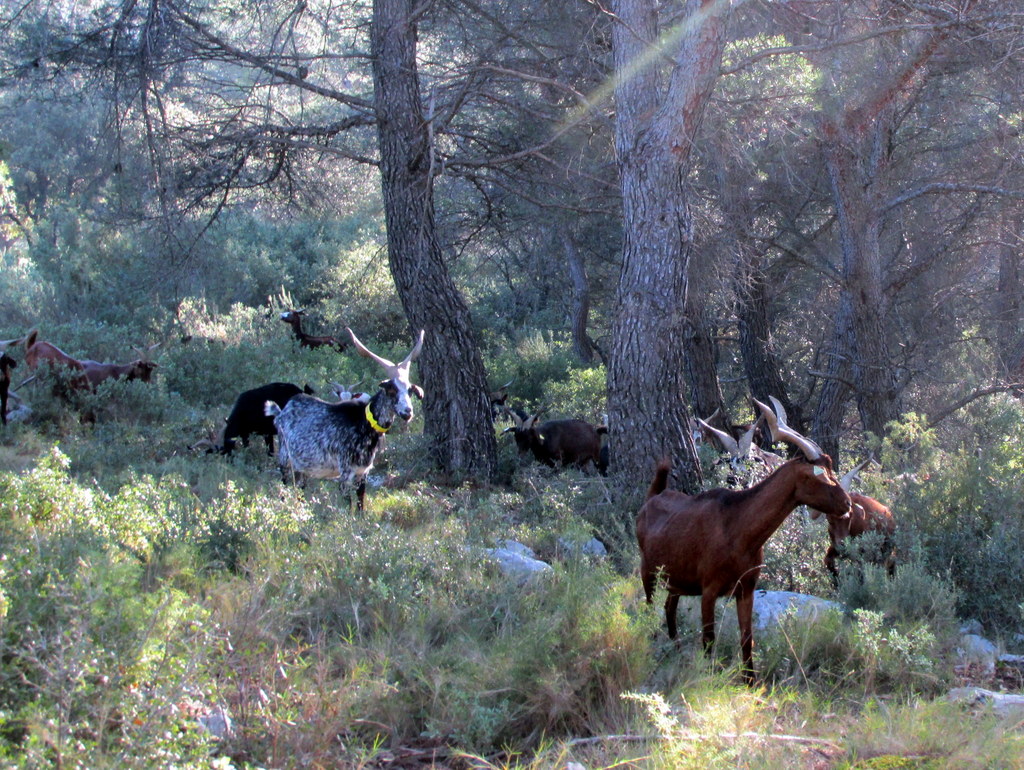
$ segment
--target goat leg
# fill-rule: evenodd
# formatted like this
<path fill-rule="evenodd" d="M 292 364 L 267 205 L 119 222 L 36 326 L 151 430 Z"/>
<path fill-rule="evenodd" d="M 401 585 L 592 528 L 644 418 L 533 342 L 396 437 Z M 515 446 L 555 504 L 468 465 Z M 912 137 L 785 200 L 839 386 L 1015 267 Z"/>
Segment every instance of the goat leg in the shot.
<path fill-rule="evenodd" d="M 705 587 L 701 599 L 702 639 L 703 647 L 705 654 L 710 654 L 715 641 L 715 604 L 718 594 L 717 590 Z"/>
<path fill-rule="evenodd" d="M 671 639 L 675 639 L 677 634 L 677 608 L 679 600 L 679 595 L 670 592 L 666 598 L 665 607 L 665 612 L 668 635 Z"/>
<path fill-rule="evenodd" d="M 738 594 L 736 598 L 736 606 L 740 637 L 742 656 L 742 676 L 747 685 L 753 685 L 755 678 L 752 656 L 753 648 L 752 614 L 754 597 L 754 591 L 750 589 Z"/>

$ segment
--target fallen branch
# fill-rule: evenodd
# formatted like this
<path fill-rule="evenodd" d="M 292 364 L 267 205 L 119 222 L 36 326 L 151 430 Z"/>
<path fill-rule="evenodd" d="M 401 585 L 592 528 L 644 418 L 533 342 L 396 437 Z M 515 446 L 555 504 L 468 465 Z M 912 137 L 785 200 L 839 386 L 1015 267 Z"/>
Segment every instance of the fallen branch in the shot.
<path fill-rule="evenodd" d="M 574 739 L 568 742 L 568 746 L 577 746 L 608 742 L 637 742 L 667 740 L 676 740 L 697 741 L 715 739 L 730 741 L 745 739 L 762 739 L 787 743 L 794 743 L 819 746 L 824 746 L 836 751 L 843 751 L 842 747 L 835 743 L 826 739 L 804 736 L 783 734 L 763 733 L 749 731 L 740 733 L 717 733 L 705 734 L 690 732 L 675 734 L 670 736 L 658 735 L 635 735 L 631 734 L 598 736 Z"/>

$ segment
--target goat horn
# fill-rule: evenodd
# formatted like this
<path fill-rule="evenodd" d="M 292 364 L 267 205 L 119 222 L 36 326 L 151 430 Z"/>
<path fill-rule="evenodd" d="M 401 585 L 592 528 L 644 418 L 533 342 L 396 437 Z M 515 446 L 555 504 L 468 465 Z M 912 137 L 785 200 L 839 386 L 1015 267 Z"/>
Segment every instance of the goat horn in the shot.
<path fill-rule="evenodd" d="M 769 399 L 774 407 L 780 423 L 783 425 L 788 427 L 788 416 L 784 407 L 780 401 L 775 396 L 769 396 Z"/>
<path fill-rule="evenodd" d="M 821 448 L 813 441 L 803 436 L 788 426 L 783 419 L 763 403 L 754 399 L 755 404 L 760 408 L 769 426 L 774 441 L 788 441 L 801 450 L 808 460 L 815 460 L 823 455 Z M 773 402 L 777 403 L 777 399 L 772 398 Z"/>
<path fill-rule="evenodd" d="M 506 406 L 504 410 L 506 413 L 513 421 L 516 429 L 522 429 L 525 421 L 521 419 L 513 410 Z"/>
<path fill-rule="evenodd" d="M 15 346 L 25 341 L 27 337 L 23 336 L 23 337 L 6 340 L 0 340 L 0 352 L 6 351 L 8 347 Z"/>
<path fill-rule="evenodd" d="M 840 480 L 840 484 L 844 490 L 849 493 L 853 481 L 857 476 L 861 470 L 871 462 L 873 458 L 869 457 L 843 475 Z"/>
<path fill-rule="evenodd" d="M 359 340 L 351 329 L 347 327 L 345 328 L 349 333 L 358 352 L 365 357 L 373 359 L 391 375 L 395 377 L 398 368 L 395 363 L 372 352 Z"/>
<path fill-rule="evenodd" d="M 730 435 L 712 426 L 701 418 L 697 418 L 697 422 L 707 430 L 717 437 L 725 450 L 734 457 L 741 457 L 740 448 L 735 439 Z"/>
<path fill-rule="evenodd" d="M 764 416 L 759 416 L 753 424 L 741 437 L 738 442 L 740 456 L 746 456 L 750 451 L 754 435 L 763 417 Z"/>
<path fill-rule="evenodd" d="M 413 348 L 405 358 L 398 365 L 399 368 L 408 371 L 408 368 L 412 361 L 416 359 L 420 355 L 425 337 L 425 330 L 421 329 L 416 342 Z"/>

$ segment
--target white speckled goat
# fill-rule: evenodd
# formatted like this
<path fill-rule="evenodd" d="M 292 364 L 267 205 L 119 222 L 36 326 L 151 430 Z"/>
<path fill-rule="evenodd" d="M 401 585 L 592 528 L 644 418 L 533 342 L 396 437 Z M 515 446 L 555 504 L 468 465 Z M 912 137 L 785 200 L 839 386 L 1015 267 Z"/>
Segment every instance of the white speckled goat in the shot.
<path fill-rule="evenodd" d="M 422 389 L 409 381 L 410 366 L 420 353 L 424 338 L 424 331 L 420 331 L 417 342 L 405 359 L 396 364 L 369 351 L 348 328 L 354 345 L 359 353 L 378 362 L 388 375 L 368 403 L 360 400 L 348 400 L 333 404 L 305 394 L 295 395 L 282 410 L 273 400 L 265 404 L 266 414 L 273 417 L 279 435 L 278 462 L 285 480 L 292 478 L 303 482 L 306 478 L 339 478 L 343 494 L 355 486 L 358 510 L 363 510 L 366 476 L 371 468 L 381 440 L 398 417 L 408 422 L 414 415 L 410 394 L 423 398 Z"/>

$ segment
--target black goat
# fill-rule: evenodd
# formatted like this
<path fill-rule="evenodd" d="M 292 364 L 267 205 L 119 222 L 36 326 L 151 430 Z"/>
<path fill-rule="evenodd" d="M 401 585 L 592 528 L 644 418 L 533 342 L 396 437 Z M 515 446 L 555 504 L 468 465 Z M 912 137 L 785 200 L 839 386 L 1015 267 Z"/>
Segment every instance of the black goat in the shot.
<path fill-rule="evenodd" d="M 552 467 L 571 465 L 583 468 L 591 461 L 598 470 L 606 469 L 608 463 L 602 462 L 600 434 L 608 432 L 606 427 L 597 428 L 584 420 L 571 419 L 551 420 L 538 425 L 537 421 L 544 408 L 524 420 L 516 413 L 506 408 L 507 413 L 515 424 L 504 432 L 512 432 L 520 453 L 531 452 L 537 460 Z"/>
<path fill-rule="evenodd" d="M 291 383 L 281 382 L 274 382 L 242 392 L 237 398 L 231 412 L 226 420 L 220 452 L 226 455 L 234 451 L 236 439 L 241 439 L 244 446 L 248 446 L 250 436 L 254 434 L 264 437 L 269 455 L 274 453 L 274 437 L 277 433 L 272 416 L 267 416 L 265 409 L 266 402 L 271 401 L 283 408 L 293 397 L 301 393 L 311 394 L 315 392 L 307 385 L 301 388 Z"/>
<path fill-rule="evenodd" d="M 5 352 L 0 355 L 0 421 L 3 425 L 7 425 L 8 400 L 11 381 L 11 370 L 17 366 L 17 362 Z"/>
<path fill-rule="evenodd" d="M 278 462 L 285 480 L 292 476 L 301 482 L 308 478 L 339 478 L 343 493 L 355 484 L 358 510 L 363 510 L 366 476 L 371 468 L 382 438 L 391 427 L 397 416 L 408 422 L 414 415 L 410 394 L 423 398 L 422 389 L 409 381 L 409 368 L 421 351 L 424 335 L 422 329 L 414 347 L 402 362 L 396 364 L 375 354 L 364 346 L 349 329 L 353 343 L 359 353 L 378 362 L 388 375 L 368 403 L 353 399 L 334 404 L 302 394 L 294 398 L 282 409 L 271 401 L 266 403 L 266 414 L 273 416 L 280 439 Z"/>

